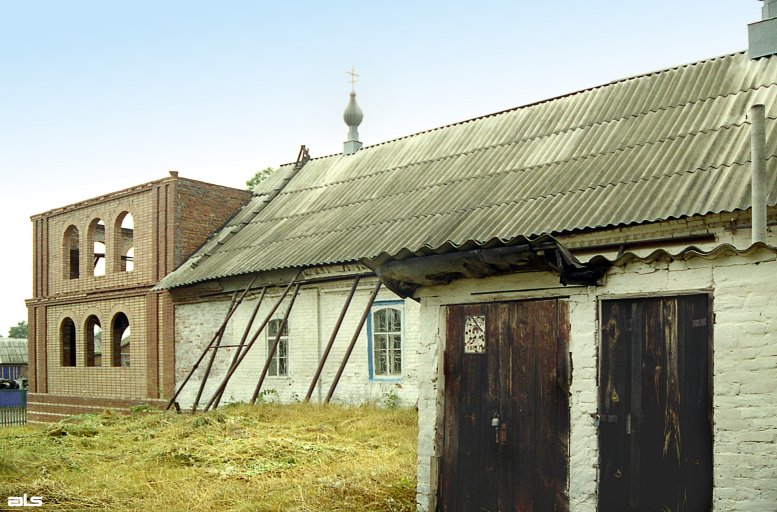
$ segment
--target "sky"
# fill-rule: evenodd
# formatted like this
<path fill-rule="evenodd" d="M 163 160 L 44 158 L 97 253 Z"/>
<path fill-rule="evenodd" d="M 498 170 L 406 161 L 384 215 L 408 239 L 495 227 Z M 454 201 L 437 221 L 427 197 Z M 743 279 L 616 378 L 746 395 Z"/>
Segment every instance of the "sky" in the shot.
<path fill-rule="evenodd" d="M 28 318 L 24 301 L 32 296 L 32 215 L 167 176 L 174 169 L 184 177 L 241 188 L 256 171 L 294 161 L 302 143 L 314 158 L 340 152 L 348 131 L 342 119 L 351 86 L 348 71 L 355 66 L 357 99 L 365 117 L 359 129 L 361 142 L 368 145 L 596 86 L 615 80 L 744 50 L 747 46 L 747 24 L 760 20 L 762 2 L 756 0 L 550 1 L 425 1 L 359 2 L 347 0 L 276 2 L 238 0 L 210 1 L 186 0 L 114 2 L 70 0 L 0 0 L 0 211 L 5 237 L 0 256 L 0 335 L 7 336 L 9 328 Z"/>

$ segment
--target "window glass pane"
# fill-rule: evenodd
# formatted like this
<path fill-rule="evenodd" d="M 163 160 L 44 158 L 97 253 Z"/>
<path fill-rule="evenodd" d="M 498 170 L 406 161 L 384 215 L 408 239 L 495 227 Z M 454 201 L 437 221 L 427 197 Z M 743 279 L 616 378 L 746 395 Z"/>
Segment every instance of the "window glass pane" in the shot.
<path fill-rule="evenodd" d="M 279 325 L 280 327 L 280 320 L 271 320 L 268 325 L 267 330 L 268 328 L 267 332 L 268 336 L 273 338 L 277 336 Z"/>
<path fill-rule="evenodd" d="M 397 334 L 393 334 L 395 335 L 391 335 L 392 343 L 392 348 L 397 351 L 401 351 L 401 335 Z"/>
<path fill-rule="evenodd" d="M 277 367 L 278 353 L 276 348 L 276 352 L 272 356 L 270 365 L 268 371 L 268 375 L 273 376 L 277 376 Z M 275 337 L 270 335 L 268 331 L 267 348 L 267 353 L 269 354 L 272 348 L 274 341 Z"/>
<path fill-rule="evenodd" d="M 277 349 L 276 356 L 279 357 L 285 358 L 287 356 L 288 340 L 283 338 L 282 337 L 279 341 Z"/>
<path fill-rule="evenodd" d="M 395 309 L 387 309 L 387 332 L 396 332 L 401 331 L 401 319 L 399 310 Z"/>
<path fill-rule="evenodd" d="M 385 352 L 376 353 L 376 364 L 375 373 L 381 375 L 385 375 L 387 372 L 387 358 Z"/>
<path fill-rule="evenodd" d="M 385 308 L 377 311 L 373 314 L 374 327 L 374 331 L 378 333 L 395 332 L 401 331 L 401 311 L 393 308 Z"/>
<path fill-rule="evenodd" d="M 278 369 L 279 367 L 278 374 L 281 375 L 287 375 L 287 359 L 283 358 L 282 358 L 278 360 Z"/>
<path fill-rule="evenodd" d="M 374 318 L 375 332 L 386 332 L 386 325 L 385 310 L 379 310 L 374 314 Z"/>
<path fill-rule="evenodd" d="M 386 350 L 387 348 L 387 339 L 388 335 L 384 334 L 376 334 L 375 337 L 375 350 L 378 351 Z"/>
<path fill-rule="evenodd" d="M 392 369 L 392 373 L 397 373 L 395 374 L 401 373 L 402 368 L 401 357 L 401 352 L 394 352 L 393 357 Z"/>

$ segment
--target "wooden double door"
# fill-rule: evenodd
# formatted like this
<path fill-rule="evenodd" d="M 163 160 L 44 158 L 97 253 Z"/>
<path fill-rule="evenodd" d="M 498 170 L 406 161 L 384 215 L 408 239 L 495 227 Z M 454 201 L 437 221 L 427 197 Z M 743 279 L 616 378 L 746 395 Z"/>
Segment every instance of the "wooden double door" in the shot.
<path fill-rule="evenodd" d="M 551 512 L 568 510 L 569 385 L 568 314 L 565 300 L 544 300 L 448 306 L 445 359 L 445 409 L 443 455 L 438 494 L 438 510 L 446 512 L 493 512 L 522 511 Z"/>
<path fill-rule="evenodd" d="M 709 295 L 684 296 L 602 301 L 600 322 L 602 335 L 599 382 L 599 430 L 600 461 L 599 512 L 659 511 L 664 512 L 701 512 L 710 510 L 712 499 L 712 432 L 710 386 L 712 316 Z"/>

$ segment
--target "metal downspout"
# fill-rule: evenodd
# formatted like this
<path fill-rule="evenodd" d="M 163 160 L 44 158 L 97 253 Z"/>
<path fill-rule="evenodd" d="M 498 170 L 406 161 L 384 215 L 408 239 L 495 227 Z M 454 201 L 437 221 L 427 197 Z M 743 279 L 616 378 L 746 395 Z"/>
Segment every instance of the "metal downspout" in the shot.
<path fill-rule="evenodd" d="M 751 126 L 751 183 L 752 227 L 752 243 L 766 242 L 766 182 L 765 137 L 765 109 L 763 104 L 752 105 L 750 110 Z"/>

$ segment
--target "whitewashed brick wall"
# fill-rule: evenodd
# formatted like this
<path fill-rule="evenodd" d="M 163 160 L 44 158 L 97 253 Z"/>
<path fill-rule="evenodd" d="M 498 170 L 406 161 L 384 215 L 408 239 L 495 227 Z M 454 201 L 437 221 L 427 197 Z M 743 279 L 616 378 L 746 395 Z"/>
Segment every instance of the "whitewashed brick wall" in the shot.
<path fill-rule="evenodd" d="M 350 281 L 302 288 L 295 301 L 289 317 L 289 376 L 267 376 L 263 384 L 264 399 L 286 403 L 303 400 L 314 375 L 319 360 L 341 311 L 350 287 Z M 369 379 L 368 360 L 367 323 L 363 328 L 333 397 L 332 401 L 353 404 L 369 402 L 385 404 L 391 394 L 403 406 L 415 406 L 417 399 L 418 348 L 417 337 L 420 305 L 412 300 L 405 300 L 404 307 L 403 375 L 401 379 L 384 382 Z M 176 388 L 186 375 L 223 320 L 229 306 L 228 301 L 176 305 Z M 350 306 L 311 401 L 322 401 L 328 391 L 376 281 L 366 280 L 360 284 Z M 222 403 L 251 400 L 267 357 L 267 334 L 263 332 L 229 382 Z M 258 299 L 253 298 L 243 303 L 228 324 L 222 345 L 238 345 Z M 223 378 L 236 349 L 227 348 L 219 350 L 201 400 L 201 407 L 207 402 Z M 191 407 L 208 361 L 206 357 L 177 400 L 182 407 Z M 265 297 L 249 335 L 248 342 L 280 296 L 280 290 L 274 290 Z M 401 300 L 391 292 L 382 288 L 376 301 Z M 271 318 L 282 319 L 290 298 L 290 294 Z"/>
<path fill-rule="evenodd" d="M 419 384 L 418 511 L 434 511 L 441 441 L 444 381 L 439 363 L 444 344 L 444 308 L 446 304 L 559 296 L 569 296 L 571 332 L 570 347 L 573 357 L 573 378 L 570 402 L 570 459 L 569 488 L 571 512 L 595 512 L 597 502 L 598 442 L 591 415 L 597 408 L 596 365 L 599 335 L 597 320 L 598 299 L 677 292 L 712 291 L 715 320 L 713 335 L 714 511 L 777 511 L 777 259 L 771 251 L 763 250 L 749 256 L 722 256 L 712 260 L 696 258 L 685 261 L 659 261 L 652 264 L 634 263 L 610 270 L 604 287 L 559 287 L 557 276 L 549 274 L 518 274 L 478 280 L 462 280 L 445 287 L 421 290 Z"/>

